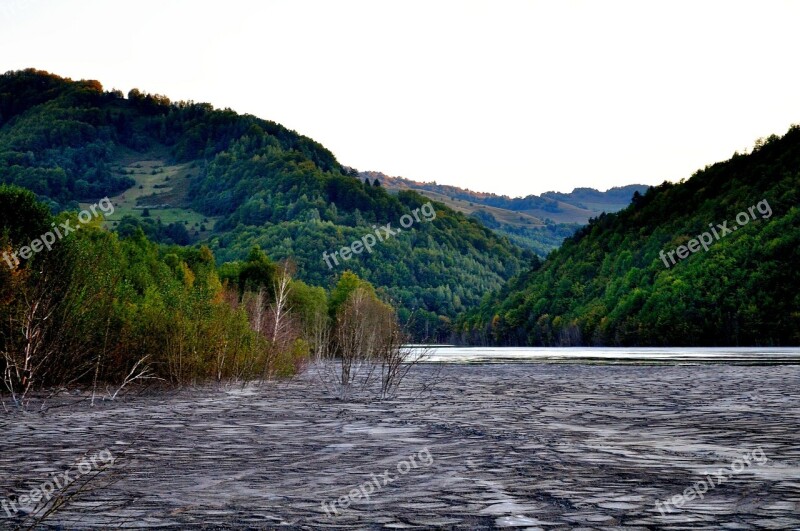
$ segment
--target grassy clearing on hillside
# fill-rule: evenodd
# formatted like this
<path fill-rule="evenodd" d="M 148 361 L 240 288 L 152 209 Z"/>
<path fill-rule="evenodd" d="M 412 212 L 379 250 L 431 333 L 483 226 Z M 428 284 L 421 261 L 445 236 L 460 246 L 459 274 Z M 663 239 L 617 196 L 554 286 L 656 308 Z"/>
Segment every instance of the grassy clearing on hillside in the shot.
<path fill-rule="evenodd" d="M 126 214 L 142 218 L 146 209 L 152 219 L 159 220 L 166 225 L 173 223 L 183 223 L 193 238 L 202 239 L 209 237 L 217 220 L 185 207 L 185 201 L 191 177 L 198 173 L 197 162 L 171 165 L 167 162 L 165 154 L 157 153 L 150 153 L 143 155 L 131 152 L 123 155 L 119 160 L 115 168 L 116 173 L 129 176 L 135 180 L 136 184 L 122 193 L 111 197 L 115 210 L 105 221 L 106 228 L 113 229 Z M 81 203 L 82 208 L 91 203 Z"/>
<path fill-rule="evenodd" d="M 556 223 L 575 223 L 586 224 L 590 218 L 598 216 L 603 209 L 596 211 L 581 208 L 561 201 L 557 201 L 559 212 L 552 212 L 541 209 L 533 209 L 524 211 L 524 213 L 533 216 L 544 218 L 549 218 Z"/>

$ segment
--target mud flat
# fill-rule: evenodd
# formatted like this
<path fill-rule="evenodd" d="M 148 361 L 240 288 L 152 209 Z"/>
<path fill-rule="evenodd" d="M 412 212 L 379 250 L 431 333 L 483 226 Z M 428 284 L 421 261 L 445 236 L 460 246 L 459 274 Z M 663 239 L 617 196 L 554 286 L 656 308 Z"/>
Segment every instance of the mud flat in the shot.
<path fill-rule="evenodd" d="M 89 408 L 85 401 L 53 407 L 42 413 L 0 414 L 0 497 L 23 493 L 73 465 L 77 459 L 108 449 L 117 459 L 114 466 L 98 475 L 85 491 L 48 519 L 43 529 L 151 528 L 156 529 L 493 529 L 800 529 L 800 366 L 628 366 L 523 364 L 463 365 L 421 365 L 412 376 L 412 393 L 392 401 L 344 403 L 331 398 L 315 384 L 313 372 L 290 382 L 250 388 L 209 388 L 126 398 Z M 729 471 L 727 480 L 662 516 L 654 502 L 668 500 L 721 469 Z M 767 461 L 733 465 L 737 458 L 761 450 Z M 21 520 L 0 510 L 0 529 L 12 528 Z M 378 486 L 366 497 L 344 499 L 368 483 Z M 387 470 L 394 481 L 383 486 Z"/>

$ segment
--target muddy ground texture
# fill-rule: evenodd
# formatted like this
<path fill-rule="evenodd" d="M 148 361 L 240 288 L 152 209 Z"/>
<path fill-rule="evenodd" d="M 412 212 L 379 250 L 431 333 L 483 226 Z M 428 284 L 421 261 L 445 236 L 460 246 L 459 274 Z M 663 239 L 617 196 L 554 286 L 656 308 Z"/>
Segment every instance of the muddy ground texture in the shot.
<path fill-rule="evenodd" d="M 0 413 L 0 500 L 12 499 L 45 482 L 52 474 L 75 468 L 77 460 L 107 449 L 116 457 L 115 465 L 77 480 L 61 493 L 67 503 L 37 527 L 44 529 L 158 528 L 163 529 L 682 529 L 800 529 L 800 366 L 638 366 L 505 364 L 497 365 L 424 365 L 414 369 L 403 396 L 391 401 L 338 401 L 319 387 L 313 370 L 290 382 L 250 387 L 208 388 L 125 397 L 91 407 L 77 395 L 52 400 L 45 412 Z M 717 470 L 728 469 L 731 478 L 662 517 L 654 502 L 670 499 Z M 768 460 L 730 470 L 736 458 L 760 449 Z M 21 511 L 11 518 L 0 509 L 0 530 L 32 520 Z M 342 498 L 367 483 L 378 484 L 367 497 Z M 386 470 L 394 480 L 383 486 Z"/>

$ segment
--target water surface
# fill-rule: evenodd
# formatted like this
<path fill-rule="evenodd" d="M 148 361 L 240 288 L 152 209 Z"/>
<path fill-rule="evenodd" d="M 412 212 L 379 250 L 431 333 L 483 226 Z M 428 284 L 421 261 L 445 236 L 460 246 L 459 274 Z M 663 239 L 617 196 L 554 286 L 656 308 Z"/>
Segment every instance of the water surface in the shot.
<path fill-rule="evenodd" d="M 433 363 L 500 363 L 515 362 L 566 363 L 627 364 L 701 364 L 717 363 L 751 365 L 800 364 L 800 347 L 733 347 L 699 348 L 658 347 L 646 348 L 623 348 L 555 347 L 482 347 L 432 346 L 414 345 L 418 352 L 426 351 L 425 361 Z"/>

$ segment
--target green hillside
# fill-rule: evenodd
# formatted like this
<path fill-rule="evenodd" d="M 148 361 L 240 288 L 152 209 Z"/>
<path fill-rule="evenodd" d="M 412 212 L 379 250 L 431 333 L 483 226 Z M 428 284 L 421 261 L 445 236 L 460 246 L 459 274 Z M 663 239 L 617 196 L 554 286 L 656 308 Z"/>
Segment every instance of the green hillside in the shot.
<path fill-rule="evenodd" d="M 71 209 L 106 196 L 112 197 L 116 209 L 106 224 L 128 238 L 140 227 L 152 241 L 169 244 L 207 243 L 220 263 L 244 259 L 256 244 L 275 260 L 294 258 L 302 281 L 328 287 L 348 268 L 378 287 L 398 306 L 400 317 L 411 322 L 420 337 L 444 337 L 450 330 L 450 320 L 522 270 L 532 256 L 465 215 L 437 203 L 435 220 L 420 223 L 333 269 L 327 266 L 322 253 L 335 251 L 389 223 L 396 228 L 401 218 L 429 201 L 412 191 L 394 195 L 357 177 L 357 172 L 343 167 L 331 152 L 316 142 L 273 122 L 195 102 L 171 102 L 167 97 L 131 90 L 127 96 L 118 91 L 106 92 L 97 81 L 73 81 L 40 71 L 26 70 L 0 75 L 0 183 L 20 185 L 36 193 L 55 212 Z"/>
<path fill-rule="evenodd" d="M 676 184 L 665 183 L 635 197 L 630 207 L 615 214 L 601 215 L 570 238 L 547 259 L 484 300 L 480 308 L 458 321 L 463 338 L 475 342 L 544 345 L 795 345 L 800 344 L 800 296 L 795 288 L 800 284 L 800 127 L 794 126 L 783 136 L 758 141 L 751 154 L 736 154 L 729 160 L 706 167 L 684 182 Z"/>

